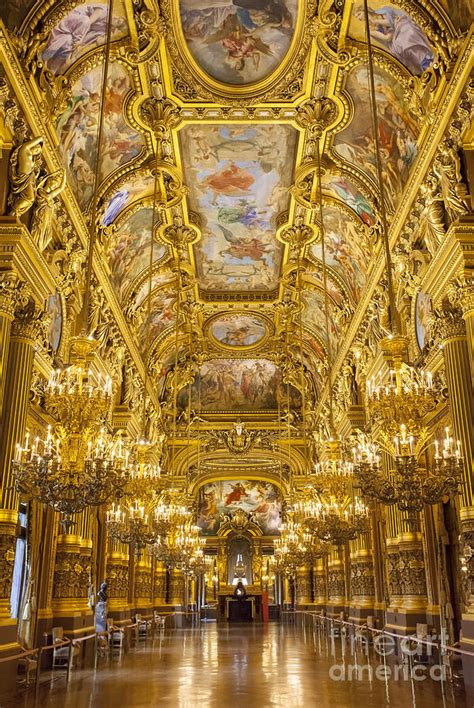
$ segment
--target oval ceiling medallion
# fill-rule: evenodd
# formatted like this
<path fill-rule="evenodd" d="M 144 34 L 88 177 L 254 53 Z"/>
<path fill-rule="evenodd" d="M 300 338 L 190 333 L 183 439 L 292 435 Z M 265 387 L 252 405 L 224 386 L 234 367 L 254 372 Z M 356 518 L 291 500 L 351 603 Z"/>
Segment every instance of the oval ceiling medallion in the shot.
<path fill-rule="evenodd" d="M 226 348 L 252 348 L 260 345 L 268 335 L 269 331 L 269 324 L 262 318 L 252 314 L 242 313 L 233 313 L 231 314 L 218 316 L 209 323 L 208 330 L 212 340 L 219 346 Z"/>
<path fill-rule="evenodd" d="M 200 69 L 211 78 L 221 83 L 236 86 L 243 86 L 263 81 L 281 67 L 293 43 L 298 17 L 298 0 L 205 0 L 180 0 L 180 14 L 183 36 L 191 55 Z"/>

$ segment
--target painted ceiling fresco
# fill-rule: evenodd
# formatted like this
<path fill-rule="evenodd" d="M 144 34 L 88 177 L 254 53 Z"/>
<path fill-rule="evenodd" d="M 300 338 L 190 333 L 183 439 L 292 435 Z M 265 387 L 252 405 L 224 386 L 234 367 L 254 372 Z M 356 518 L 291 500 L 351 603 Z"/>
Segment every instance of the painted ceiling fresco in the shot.
<path fill-rule="evenodd" d="M 302 318 L 303 325 L 313 331 L 319 337 L 322 342 L 327 343 L 327 338 L 325 316 L 325 311 L 324 296 L 322 290 L 313 289 L 311 290 L 306 290 L 302 295 L 304 307 Z M 330 307 L 329 327 L 330 339 L 332 354 L 335 354 L 339 346 L 341 332 L 336 315 L 338 307 Z"/>
<path fill-rule="evenodd" d="M 350 217 L 335 207 L 325 205 L 324 213 L 324 228 L 326 249 L 327 265 L 335 270 L 345 282 L 354 301 L 358 301 L 361 292 L 365 285 L 366 279 L 366 273 L 370 256 L 368 248 L 358 228 Z M 320 261 L 322 257 L 322 250 L 320 241 L 310 247 L 311 255 Z M 333 291 L 332 296 L 337 304 L 342 305 L 337 296 Z"/>
<path fill-rule="evenodd" d="M 52 31 L 41 55 L 47 69 L 55 74 L 62 74 L 76 61 L 88 51 L 105 43 L 108 18 L 108 2 L 93 2 L 79 5 L 71 10 L 57 25 Z M 128 26 L 123 2 L 115 0 L 114 5 L 114 11 L 112 23 L 112 40 L 123 39 L 128 33 Z"/>
<path fill-rule="evenodd" d="M 417 154 L 416 140 L 418 133 L 417 122 L 411 114 L 402 86 L 387 72 L 380 69 L 375 69 L 375 90 L 378 108 L 379 142 L 382 160 L 383 176 L 386 188 L 388 207 L 393 210 L 407 180 L 410 169 Z M 353 117 L 348 127 L 336 135 L 335 144 L 337 153 L 349 163 L 362 170 L 377 185 L 376 162 L 373 135 L 367 128 L 371 123 L 371 119 L 367 73 L 367 65 L 359 65 L 349 74 L 345 87 L 351 97 L 353 105 Z"/>
<path fill-rule="evenodd" d="M 373 43 L 389 52 L 392 56 L 403 64 L 411 73 L 418 75 L 430 68 L 434 60 L 434 54 L 426 35 L 411 16 L 399 7 L 383 0 L 370 0 L 369 5 L 369 21 Z M 364 6 L 362 2 L 356 0 L 350 22 L 349 29 L 349 35 L 358 41 L 365 41 Z"/>
<path fill-rule="evenodd" d="M 86 208 L 93 194 L 95 166 L 97 157 L 97 136 L 100 100 L 100 87 L 103 73 L 102 66 L 98 66 L 83 76 L 73 85 L 69 105 L 57 123 L 57 132 L 65 164 L 80 206 Z M 139 154 L 144 144 L 144 138 L 126 122 L 123 111 L 125 97 L 132 87 L 131 80 L 125 69 L 119 63 L 112 63 L 109 69 L 108 88 L 104 111 L 104 136 L 101 148 L 100 174 L 102 179 L 118 167 L 129 162 Z"/>
<path fill-rule="evenodd" d="M 153 212 L 152 208 L 147 207 L 140 209 L 127 218 L 121 227 L 114 233 L 108 246 L 109 252 L 109 266 L 111 273 L 111 279 L 120 300 L 129 292 L 134 281 L 139 274 L 146 270 L 150 263 L 151 231 Z M 162 244 L 154 243 L 153 248 L 153 262 L 155 263 L 161 259 L 167 250 Z"/>
<path fill-rule="evenodd" d="M 180 0 L 180 12 L 182 28 L 189 50 L 203 71 L 218 81 L 229 84 L 246 84 L 255 82 L 264 78 L 274 71 L 282 62 L 289 49 L 295 28 L 297 11 L 297 0 Z"/>
<path fill-rule="evenodd" d="M 280 369 L 270 361 L 263 359 L 215 359 L 204 363 L 191 388 L 191 406 L 201 410 L 228 411 L 274 410 L 285 405 L 288 398 L 287 386 L 283 382 Z M 299 393 L 290 386 L 290 401 L 293 406 L 299 406 L 301 402 Z M 183 389 L 179 395 L 179 404 L 184 407 L 188 401 L 188 389 Z"/>
<path fill-rule="evenodd" d="M 169 289 L 165 288 L 154 293 L 152 297 L 150 318 L 146 313 L 138 330 L 138 343 L 142 351 L 146 352 L 151 345 L 166 329 L 174 327 L 176 320 L 176 316 L 174 307 L 176 303 L 176 293 L 174 289 Z"/>
<path fill-rule="evenodd" d="M 217 533 L 226 515 L 232 515 L 238 508 L 252 515 L 252 521 L 259 525 L 264 535 L 278 535 L 281 524 L 281 496 L 277 486 L 264 481 L 246 480 L 240 479 L 214 482 L 205 485 L 200 489 L 198 505 L 198 524 L 204 535 L 213 535 Z"/>
<path fill-rule="evenodd" d="M 341 174 L 336 174 L 332 172 L 327 172 L 322 177 L 322 185 L 324 193 L 340 200 L 353 210 L 366 225 L 371 226 L 375 224 L 375 214 L 369 202 L 352 180 Z"/>
<path fill-rule="evenodd" d="M 292 180 L 296 140 L 296 130 L 286 125 L 230 125 L 222 126 L 209 125 L 205 126 L 189 126 L 180 131 L 180 138 L 186 183 L 189 188 L 189 202 L 191 209 L 199 214 L 202 220 L 202 238 L 194 247 L 200 287 L 206 290 L 271 290 L 277 286 L 283 250 L 275 237 L 276 217 L 288 206 L 289 198 L 288 190 Z"/>
<path fill-rule="evenodd" d="M 176 361 L 192 363 L 193 383 L 179 391 L 178 404 L 185 407 L 190 389 L 192 407 L 205 417 L 220 413 L 232 420 L 256 411 L 272 422 L 286 405 L 301 406 L 301 394 L 283 381 L 285 326 L 296 326 L 298 308 L 285 307 L 297 298 L 291 279 L 297 256 L 285 239 L 284 230 L 300 221 L 318 226 L 319 216 L 304 211 L 298 181 L 310 162 L 315 153 L 305 115 L 307 102 L 326 95 L 337 105 L 337 117 L 323 132 L 324 168 L 322 178 L 331 350 L 334 355 L 345 347 L 348 323 L 365 299 L 379 247 L 372 232 L 380 213 L 369 98 L 362 0 L 338 3 L 295 0 L 177 0 L 161 3 L 157 25 L 142 9 L 159 7 L 155 1 L 113 0 L 112 51 L 108 68 L 97 202 L 98 243 L 117 308 L 125 316 L 122 325 L 143 357 L 152 352 L 152 369 L 158 398 L 169 404 Z M 41 94 L 50 113 L 70 188 L 68 195 L 79 218 L 90 213 L 98 149 L 97 138 L 108 8 L 107 0 L 36 2 L 16 0 L 0 3 L 0 14 L 17 28 L 12 47 L 23 32 L 31 62 L 20 59 Z M 410 176 L 415 175 L 431 115 L 423 121 L 423 109 L 433 99 L 432 82 L 450 79 L 437 48 L 437 36 L 458 44 L 474 17 L 474 0 L 434 0 L 430 3 L 393 0 L 369 0 L 369 21 L 375 56 L 375 87 L 384 183 L 390 217 L 397 209 Z M 302 301 L 304 352 L 290 341 L 294 362 L 302 359 L 313 380 L 317 398 L 326 383 L 327 340 L 321 242 L 305 246 Z M 177 199 L 160 213 L 150 262 L 154 156 L 160 143 L 162 172 L 176 182 Z M 170 245 L 164 230 L 179 223 L 198 236 L 181 247 Z M 424 347 L 428 303 L 420 296 L 417 303 L 418 341 Z M 159 143 L 143 108 L 151 101 L 163 140 Z M 324 10 L 337 19 L 331 41 L 321 31 Z M 184 286 L 180 325 L 176 338 L 177 282 Z M 224 510 L 227 488 L 216 493 L 216 503 Z M 258 497 L 254 482 L 241 497 Z M 182 268 L 181 280 L 177 277 L 178 251 Z M 29 27 L 19 27 L 27 12 Z"/>
<path fill-rule="evenodd" d="M 251 315 L 239 314 L 226 315 L 214 320 L 209 327 L 209 331 L 212 337 L 225 346 L 234 347 L 248 347 L 260 343 L 267 333 L 267 326 L 263 320 Z"/>

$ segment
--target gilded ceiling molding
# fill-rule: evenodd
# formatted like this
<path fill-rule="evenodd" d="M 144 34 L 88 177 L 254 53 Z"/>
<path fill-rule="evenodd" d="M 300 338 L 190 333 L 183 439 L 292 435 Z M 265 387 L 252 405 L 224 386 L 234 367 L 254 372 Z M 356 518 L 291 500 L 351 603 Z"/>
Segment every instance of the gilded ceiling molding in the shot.
<path fill-rule="evenodd" d="M 253 102 L 293 102 L 296 97 L 303 95 L 305 80 L 313 38 L 318 29 L 318 4 L 316 0 L 298 0 L 298 15 L 290 47 L 280 65 L 267 76 L 259 81 L 243 85 L 227 85 L 218 81 L 207 74 L 200 67 L 188 48 L 183 34 L 178 2 L 174 3 L 169 0 L 164 0 L 161 4 L 161 11 L 167 27 L 165 45 L 171 61 L 163 60 L 164 65 L 170 65 L 171 79 L 169 89 L 179 99 L 184 102 L 213 102 L 231 105 L 245 106 Z"/>
<path fill-rule="evenodd" d="M 457 145 L 461 145 L 461 136 L 469 123 L 469 119 L 473 88 L 469 82 L 469 76 L 474 50 L 474 39 L 471 35 L 466 41 L 461 51 L 441 102 L 438 107 L 415 162 L 404 191 L 404 197 L 393 216 L 390 228 L 390 239 L 393 249 L 403 231 L 404 223 L 408 216 L 419 191 L 421 183 L 430 167 L 445 132 L 451 133 Z M 383 274 L 384 264 L 380 254 L 373 268 L 371 277 L 344 338 L 343 345 L 337 355 L 335 362 L 335 371 L 340 367 L 347 352 L 358 335 L 359 328 L 364 320 L 373 328 L 376 324 L 373 316 L 369 316 L 369 306 Z M 327 384 L 322 394 L 318 409 L 320 413 L 327 393 Z M 461 115 L 457 116 L 459 108 Z"/>
<path fill-rule="evenodd" d="M 51 172 L 57 171 L 63 167 L 58 154 L 56 141 L 52 140 L 44 123 L 47 109 L 40 110 L 33 96 L 31 88 L 26 81 L 23 71 L 15 54 L 8 36 L 0 25 L 0 59 L 8 78 L 15 86 L 15 90 L 24 105 L 33 135 L 44 135 L 43 152 L 47 168 Z M 96 257 L 94 261 L 94 268 L 111 308 L 114 319 L 118 324 L 122 336 L 141 378 L 144 378 L 144 366 L 139 352 L 125 319 L 121 308 L 117 302 L 106 272 L 96 251 Z M 88 233 L 83 214 L 78 205 L 70 186 L 66 184 L 60 198 L 69 214 L 69 221 L 76 231 L 82 245 L 84 247 L 88 240 Z M 154 389 L 149 381 L 149 396 L 159 411 L 159 406 Z"/>

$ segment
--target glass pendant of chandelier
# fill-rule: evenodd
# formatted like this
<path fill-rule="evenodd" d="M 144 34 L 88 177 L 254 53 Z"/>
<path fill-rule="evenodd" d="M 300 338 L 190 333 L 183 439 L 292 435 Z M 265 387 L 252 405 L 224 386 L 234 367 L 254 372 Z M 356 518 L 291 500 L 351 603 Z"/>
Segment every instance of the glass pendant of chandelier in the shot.
<path fill-rule="evenodd" d="M 368 51 L 368 69 L 370 104 L 374 136 L 375 156 L 380 197 L 381 225 L 388 289 L 390 335 L 380 342 L 383 355 L 390 365 L 387 380 L 368 381 L 367 394 L 369 416 L 380 431 L 378 437 L 384 450 L 393 461 L 392 469 L 382 466 L 381 454 L 374 443 L 364 440 L 354 452 L 355 474 L 360 488 L 365 496 L 377 499 L 386 504 L 396 504 L 400 510 L 408 512 L 410 524 L 416 528 L 416 513 L 422 510 L 424 504 L 432 505 L 457 494 L 462 482 L 463 460 L 459 442 L 455 443 L 447 428 L 445 440 L 434 442 L 433 462 L 427 462 L 425 453 L 430 436 L 423 417 L 437 405 L 431 374 L 407 365 L 403 361 L 407 348 L 407 339 L 399 332 L 399 320 L 392 277 L 392 263 L 386 210 L 385 189 L 382 173 L 372 48 L 367 0 L 363 0 Z"/>
<path fill-rule="evenodd" d="M 82 315 L 83 323 L 81 335 L 72 339 L 70 350 L 70 363 L 64 368 L 52 372 L 46 392 L 45 410 L 57 421 L 48 432 L 45 438 L 30 441 L 28 433 L 23 444 L 17 446 L 13 469 L 18 490 L 62 513 L 62 523 L 66 532 L 71 528 L 73 515 L 91 506 L 97 506 L 121 495 L 128 476 L 128 457 L 122 441 L 109 434 L 107 423 L 112 397 L 111 381 L 100 373 L 104 370 L 97 353 L 98 343 L 92 336 L 88 336 L 94 248 L 96 239 L 98 192 L 100 177 L 100 154 L 103 138 L 104 114 L 111 40 L 112 12 L 109 12 L 97 136 L 97 145 L 89 235 L 88 254 Z"/>

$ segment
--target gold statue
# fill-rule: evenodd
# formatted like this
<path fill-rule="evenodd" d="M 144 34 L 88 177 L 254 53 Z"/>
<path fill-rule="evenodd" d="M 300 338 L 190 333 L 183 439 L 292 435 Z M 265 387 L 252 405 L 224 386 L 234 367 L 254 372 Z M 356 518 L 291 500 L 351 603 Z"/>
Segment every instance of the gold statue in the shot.
<path fill-rule="evenodd" d="M 23 143 L 13 150 L 10 159 L 9 171 L 10 187 L 9 201 L 11 213 L 18 217 L 30 209 L 35 200 L 36 194 L 36 181 L 38 174 L 38 158 L 42 151 L 43 141 L 43 137 L 37 137 Z"/>
<path fill-rule="evenodd" d="M 40 181 L 37 188 L 36 199 L 36 207 L 34 212 L 31 230 L 33 237 L 42 253 L 45 250 L 53 237 L 51 232 L 54 201 L 58 195 L 62 192 L 66 184 L 66 175 L 65 170 L 60 169 L 52 173 L 45 175 Z"/>

